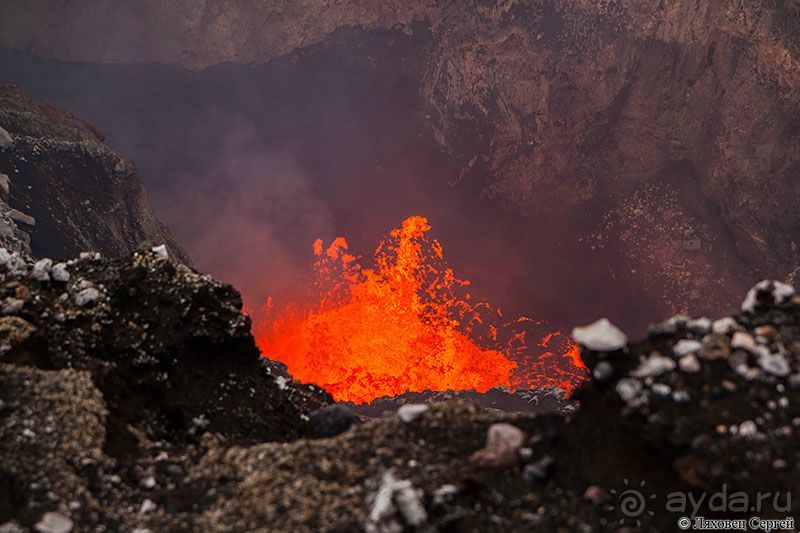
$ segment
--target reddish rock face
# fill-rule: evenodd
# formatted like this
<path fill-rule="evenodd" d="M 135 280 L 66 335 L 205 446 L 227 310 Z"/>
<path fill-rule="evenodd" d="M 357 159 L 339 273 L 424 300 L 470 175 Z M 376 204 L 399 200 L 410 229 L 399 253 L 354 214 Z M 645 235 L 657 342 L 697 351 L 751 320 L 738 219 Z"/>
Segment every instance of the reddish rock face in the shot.
<path fill-rule="evenodd" d="M 800 175 L 800 99 L 796 90 L 800 84 L 800 14 L 795 1 L 697 2 L 693 0 L 593 2 L 583 0 L 433 3 L 423 2 L 347 1 L 326 7 L 310 1 L 274 3 L 160 1 L 148 0 L 124 7 L 108 0 L 65 3 L 57 10 L 42 0 L 9 2 L 0 23 L 0 42 L 37 54 L 78 61 L 177 62 L 196 70 L 223 62 L 262 63 L 314 45 L 342 46 L 328 37 L 341 27 L 366 31 L 401 28 L 408 35 L 424 24 L 431 39 L 420 75 L 421 108 L 437 142 L 461 169 L 450 181 L 480 183 L 484 195 L 506 202 L 530 218 L 529 232 L 536 233 L 544 217 L 565 228 L 565 242 L 580 242 L 581 257 L 591 269 L 593 255 L 619 257 L 613 277 L 628 277 L 669 310 L 713 310 L 730 301 L 750 282 L 763 276 L 784 277 L 798 265 Z"/>

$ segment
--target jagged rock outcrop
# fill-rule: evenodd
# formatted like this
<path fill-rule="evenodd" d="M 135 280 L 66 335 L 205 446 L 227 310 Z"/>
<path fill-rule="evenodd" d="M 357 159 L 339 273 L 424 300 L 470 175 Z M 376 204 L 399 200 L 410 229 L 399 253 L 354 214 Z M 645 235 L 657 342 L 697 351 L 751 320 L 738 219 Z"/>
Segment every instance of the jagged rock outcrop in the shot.
<path fill-rule="evenodd" d="M 170 231 L 155 217 L 132 163 L 103 144 L 103 137 L 90 126 L 63 110 L 51 105 L 34 101 L 13 86 L 0 86 L 0 125 L 12 140 L 0 148 L 0 195 L 10 206 L 9 210 L 0 206 L 0 241 L 8 234 L 18 241 L 36 257 L 71 258 L 85 251 L 94 251 L 113 257 L 127 255 L 143 243 L 166 244 L 171 257 L 180 262 L 189 263 L 189 257 L 173 237 Z M 15 248 L 10 241 L 5 248 Z"/>
<path fill-rule="evenodd" d="M 9 204 L 10 200 L 10 191 L 11 181 L 8 175 L 0 173 L 0 246 L 10 251 L 19 253 L 21 256 L 30 257 L 31 253 L 30 244 L 30 236 L 26 229 L 31 228 L 35 223 L 35 219 L 32 217 L 12 208 Z M 12 145 L 13 141 L 7 143 L 7 147 Z"/>
<path fill-rule="evenodd" d="M 249 320 L 241 314 L 241 299 L 235 290 L 148 250 L 118 261 L 104 260 L 93 254 L 63 263 L 41 260 L 32 265 L 17 255 L 0 250 L 0 490 L 0 523 L 13 519 L 29 527 L 41 519 L 43 509 L 69 516 L 81 531 L 95 524 L 125 528 L 136 521 L 144 496 L 157 500 L 156 494 L 170 494 L 174 505 L 191 507 L 202 494 L 177 489 L 203 433 L 210 431 L 230 444 L 293 440 L 308 433 L 308 414 L 330 401 L 330 396 L 314 387 L 303 386 L 268 371 L 249 332 Z"/>
<path fill-rule="evenodd" d="M 469 531 L 499 528 L 509 531 L 604 530 L 640 524 L 646 530 L 673 529 L 678 518 L 692 513 L 673 510 L 685 494 L 738 494 L 736 502 L 714 516 L 751 517 L 752 511 L 741 506 L 742 495 L 755 503 L 756 493 L 776 493 L 757 512 L 763 519 L 797 516 L 797 504 L 785 496 L 795 488 L 800 455 L 795 444 L 800 432 L 800 297 L 786 284 L 763 282 L 748 293 L 740 315 L 715 321 L 677 316 L 652 327 L 649 339 L 611 352 L 581 351 L 594 376 L 575 396 L 580 408 L 567 414 L 530 414 L 483 410 L 461 400 L 409 408 L 361 423 L 349 414 L 345 432 L 332 438 L 307 439 L 318 417 L 308 415 L 331 400 L 319 390 L 269 373 L 259 357 L 234 290 L 149 251 L 140 251 L 130 259 L 109 261 L 90 256 L 63 264 L 29 263 L 5 252 L 0 270 L 3 316 L 0 320 L 0 526 L 6 531 L 24 531 L 52 523 L 76 530 L 106 529 L 193 530 L 340 530 L 393 531 L 409 528 Z M 645 498 L 643 508 L 623 507 L 622 492 L 634 488 Z"/>
<path fill-rule="evenodd" d="M 195 2 L 183 0 L 147 0 L 123 6 L 104 0 L 92 0 L 55 6 L 45 1 L 12 1 L 3 6 L 4 17 L 0 23 L 0 42 L 40 55 L 78 61 L 150 62 L 181 63 L 192 68 L 201 68 L 224 62 L 261 62 L 319 42 L 332 32 L 343 27 L 390 28 L 428 17 L 437 17 L 437 2 L 387 2 L 379 0 L 352 0 L 334 3 L 316 0 L 280 0 L 276 2 L 227 1 Z M 49 33 L 42 31 L 50 20 L 58 22 Z M 32 26 L 26 22 L 35 17 L 41 25 Z"/>
<path fill-rule="evenodd" d="M 226 62 L 262 62 L 325 42 L 337 29 L 401 29 L 414 40 L 414 32 L 429 32 L 432 41 L 420 85 L 425 115 L 439 143 L 463 169 L 453 180 L 481 184 L 484 194 L 506 201 L 531 216 L 531 231 L 538 231 L 543 218 L 560 227 L 592 255 L 620 257 L 614 277 L 627 277 L 670 309 L 720 309 L 760 276 L 783 278 L 800 262 L 797 240 L 800 219 L 793 200 L 798 197 L 800 98 L 800 13 L 794 0 L 700 2 L 695 0 L 592 2 L 582 0 L 521 2 L 381 2 L 362 0 L 335 2 L 231 2 L 145 1 L 127 6 L 105 0 L 62 3 L 20 0 L 5 3 L 0 28 L 0 42 L 37 54 L 79 61 L 178 62 L 195 69 Z"/>

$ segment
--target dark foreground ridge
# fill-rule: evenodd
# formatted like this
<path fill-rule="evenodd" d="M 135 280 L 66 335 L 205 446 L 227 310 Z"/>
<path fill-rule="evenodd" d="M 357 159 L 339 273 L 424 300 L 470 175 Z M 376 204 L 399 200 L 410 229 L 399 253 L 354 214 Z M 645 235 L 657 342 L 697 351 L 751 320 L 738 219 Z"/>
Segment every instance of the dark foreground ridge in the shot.
<path fill-rule="evenodd" d="M 55 266 L 45 259 L 33 266 L 14 255 L 0 252 L 0 516 L 0 532 L 242 530 L 491 531 L 599 531 L 623 529 L 674 530 L 680 517 L 692 515 L 690 502 L 675 495 L 727 494 L 724 507 L 700 508 L 697 516 L 795 517 L 798 507 L 785 494 L 797 488 L 800 421 L 800 298 L 785 284 L 765 283 L 748 295 L 742 315 L 716 321 L 676 317 L 655 327 L 647 340 L 618 349 L 621 333 L 602 323 L 585 332 L 583 354 L 595 377 L 574 395 L 580 407 L 566 414 L 537 415 L 482 409 L 458 399 L 432 405 L 405 404 L 398 412 L 361 422 L 339 406 L 311 414 L 331 400 L 317 389 L 270 375 L 260 360 L 236 291 L 148 249 L 123 260 L 110 261 L 93 256 Z M 631 488 L 643 496 L 642 508 L 618 497 Z M 758 493 L 780 493 L 763 501 L 758 512 L 751 511 Z M 748 506 L 730 496 L 741 491 L 749 500 Z M 330 438 L 310 439 L 309 435 L 332 434 L 348 429 Z"/>

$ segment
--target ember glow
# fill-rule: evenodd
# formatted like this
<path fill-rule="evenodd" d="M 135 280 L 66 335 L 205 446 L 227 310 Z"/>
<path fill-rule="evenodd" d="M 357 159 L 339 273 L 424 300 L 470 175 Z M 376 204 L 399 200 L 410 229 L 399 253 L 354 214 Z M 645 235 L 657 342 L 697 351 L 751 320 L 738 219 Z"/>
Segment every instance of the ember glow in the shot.
<path fill-rule="evenodd" d="M 525 388 L 553 385 L 570 391 L 585 373 L 577 351 L 560 333 L 552 333 L 531 349 L 526 337 L 534 321 L 524 317 L 507 322 L 501 311 L 484 302 L 474 302 L 469 290 L 470 282 L 458 278 L 445 262 L 441 244 L 425 235 L 431 229 L 426 218 L 412 215 L 385 238 L 374 253 L 374 266 L 366 268 L 350 253 L 345 238 L 338 237 L 326 248 L 319 238 L 314 243 L 316 277 L 313 284 L 312 304 L 303 309 L 286 305 L 278 311 L 270 300 L 262 316 L 255 322 L 254 333 L 263 356 L 285 363 L 295 379 L 321 385 L 338 401 L 367 402 L 379 397 L 412 391 L 475 390 L 482 392 L 494 387 Z"/>

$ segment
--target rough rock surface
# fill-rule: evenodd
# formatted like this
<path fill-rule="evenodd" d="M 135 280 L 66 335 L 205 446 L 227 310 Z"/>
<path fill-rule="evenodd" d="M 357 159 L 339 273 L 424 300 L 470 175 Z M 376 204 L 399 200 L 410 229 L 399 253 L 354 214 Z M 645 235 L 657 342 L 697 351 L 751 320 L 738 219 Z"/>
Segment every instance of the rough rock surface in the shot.
<path fill-rule="evenodd" d="M 56 512 L 74 521 L 80 531 L 102 524 L 111 529 L 133 527 L 141 519 L 138 513 L 155 505 L 174 509 L 191 508 L 202 495 L 181 482 L 205 432 L 210 432 L 227 445 L 295 439 L 308 433 L 308 414 L 331 401 L 324 391 L 270 375 L 249 333 L 249 320 L 241 314 L 241 300 L 234 290 L 147 250 L 123 260 L 109 261 L 90 254 L 60 266 L 69 273 L 69 282 L 34 277 L 35 268 L 16 255 L 0 262 L 0 294 L 4 316 L 0 317 L 0 523 L 13 520 L 29 528 L 47 512 Z M 0 250 L 0 259 L 10 255 Z"/>
<path fill-rule="evenodd" d="M 696 0 L 589 2 L 585 0 L 470 2 L 348 0 L 334 3 L 313 0 L 276 2 L 147 0 L 124 6 L 109 0 L 87 0 L 53 5 L 45 0 L 16 0 L 4 3 L 0 26 L 0 42 L 24 51 L 68 60 L 181 63 L 195 69 L 226 62 L 263 62 L 323 43 L 338 30 L 401 30 L 408 35 L 425 30 L 433 37 L 420 84 L 425 116 L 439 143 L 463 169 L 456 181 L 482 182 L 483 194 L 505 200 L 531 216 L 533 229 L 557 205 L 563 219 L 556 219 L 580 242 L 600 257 L 613 251 L 625 258 L 615 276 L 629 276 L 673 311 L 720 309 L 760 276 L 784 277 L 800 263 L 797 236 L 800 219 L 793 200 L 798 197 L 800 99 L 800 11 L 795 0 L 775 0 L 700 2 Z M 594 212 L 592 220 L 576 222 L 571 211 Z"/>
<path fill-rule="evenodd" d="M 71 258 L 85 251 L 95 251 L 111 257 L 127 255 L 143 243 L 166 244 L 170 255 L 179 262 L 188 263 L 190 259 L 168 230 L 153 214 L 132 162 L 115 153 L 103 144 L 103 137 L 90 126 L 57 107 L 34 101 L 14 87 L 0 85 L 0 125 L 12 135 L 14 143 L 0 150 L 0 174 L 4 175 L 4 197 L 12 210 L 5 210 L 0 204 L 0 238 L 9 248 L 14 247 L 4 237 L 9 232 L 26 234 L 18 238 L 30 239 L 30 250 L 35 257 Z"/>
<path fill-rule="evenodd" d="M 364 422 L 352 421 L 351 428 L 334 438 L 306 439 L 308 414 L 330 400 L 318 390 L 268 375 L 258 356 L 235 292 L 147 250 L 127 260 L 109 262 L 90 256 L 67 264 L 70 282 L 32 280 L 32 266 L 6 260 L 0 295 L 24 303 L 0 320 L 0 524 L 25 530 L 56 513 L 82 531 L 97 528 L 167 530 L 337 530 L 398 531 L 410 526 L 430 530 L 608 530 L 640 525 L 645 530 L 673 530 L 682 513 L 665 511 L 665 500 L 676 491 L 746 493 L 795 490 L 800 459 L 800 297 L 775 291 L 776 284 L 759 284 L 751 310 L 726 320 L 725 332 L 713 332 L 710 320 L 676 317 L 653 327 L 649 339 L 613 352 L 581 351 L 590 368 L 613 367 L 602 381 L 588 382 L 574 397 L 581 406 L 567 414 L 536 415 L 482 409 L 457 399 L 435 404 L 404 420 L 392 413 Z M 621 495 L 633 483 L 646 496 L 646 513 L 623 515 Z M 696 369 L 652 362 L 679 358 L 675 345 L 697 340 Z M 502 441 L 504 451 L 517 450 L 501 462 L 475 460 L 476 453 Z M 759 511 L 761 517 L 797 516 L 783 496 Z M 732 347 L 732 335 L 753 337 L 747 350 Z M 751 516 L 739 506 L 725 516 Z M 79 306 L 75 296 L 95 289 Z"/>

